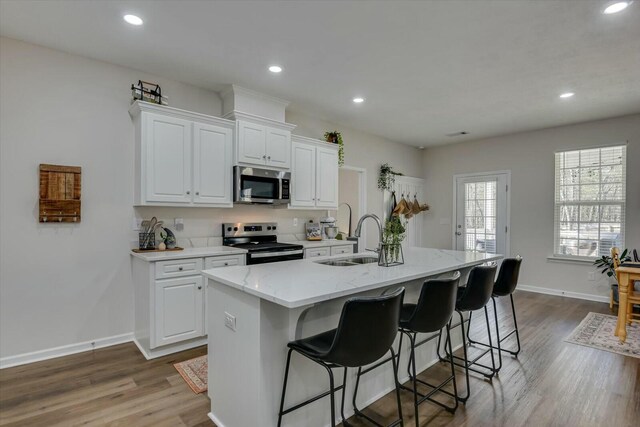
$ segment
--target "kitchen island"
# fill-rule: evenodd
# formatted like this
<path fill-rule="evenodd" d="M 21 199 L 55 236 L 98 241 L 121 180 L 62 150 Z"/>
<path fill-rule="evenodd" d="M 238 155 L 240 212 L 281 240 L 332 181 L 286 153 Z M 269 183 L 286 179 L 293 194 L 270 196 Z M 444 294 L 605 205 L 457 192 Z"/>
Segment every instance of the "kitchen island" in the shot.
<path fill-rule="evenodd" d="M 416 301 L 424 279 L 460 271 L 462 284 L 473 266 L 500 259 L 501 255 L 422 248 L 411 248 L 405 251 L 405 264 L 393 267 L 381 267 L 374 263 L 346 266 L 333 266 L 320 263 L 328 260 L 346 258 L 340 256 L 255 265 L 203 271 L 208 286 L 208 377 L 211 408 L 210 418 L 220 427 L 276 426 L 288 341 L 336 328 L 344 300 L 352 296 L 378 295 L 389 287 L 405 286 L 405 302 Z M 328 377 L 323 369 L 305 358 L 294 356 L 292 360 L 285 408 L 328 389 Z M 358 398 L 359 407 L 365 407 L 394 388 L 392 369 L 389 363 L 362 377 Z M 283 419 L 284 426 L 325 426 L 330 424 L 329 399 L 325 398 L 286 415 Z M 420 372 L 435 361 L 435 343 L 425 346 L 416 354 Z M 347 402 L 351 401 L 356 370 L 348 377 Z M 406 348 L 400 362 L 401 381 L 406 377 Z M 350 403 L 344 408 L 347 416 L 354 412 Z M 454 345 L 460 342 L 459 331 L 454 334 Z M 349 257 L 372 255 L 358 254 Z M 339 407 L 339 392 L 336 401 Z"/>

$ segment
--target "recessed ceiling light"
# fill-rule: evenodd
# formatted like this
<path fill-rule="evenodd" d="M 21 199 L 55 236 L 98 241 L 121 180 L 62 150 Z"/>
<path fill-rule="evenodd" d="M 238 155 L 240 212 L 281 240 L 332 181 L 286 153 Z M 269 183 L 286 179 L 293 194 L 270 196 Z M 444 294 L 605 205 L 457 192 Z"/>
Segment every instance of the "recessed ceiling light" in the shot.
<path fill-rule="evenodd" d="M 362 103 L 364 102 L 364 98 L 360 97 L 355 97 L 354 99 L 353 97 L 353 102 L 356 103 Z"/>
<path fill-rule="evenodd" d="M 280 73 L 282 71 L 282 67 L 275 65 L 273 65 L 268 68 L 270 72 L 275 73 Z"/>
<path fill-rule="evenodd" d="M 606 14 L 612 14 L 617 13 L 625 9 L 629 6 L 631 2 L 629 1 L 621 1 L 623 2 L 618 2 L 611 4 L 604 9 L 603 13 Z"/>
<path fill-rule="evenodd" d="M 566 93 L 562 93 L 562 94 L 558 96 L 561 98 L 569 98 L 574 96 L 576 94 L 572 92 L 567 92 Z"/>
<path fill-rule="evenodd" d="M 124 15 L 123 19 L 128 23 L 132 25 L 139 26 L 143 24 L 143 20 L 139 17 L 135 15 L 127 14 L 128 15 Z"/>
<path fill-rule="evenodd" d="M 419 146 L 418 149 L 423 150 L 424 150 L 425 147 L 423 146 Z"/>

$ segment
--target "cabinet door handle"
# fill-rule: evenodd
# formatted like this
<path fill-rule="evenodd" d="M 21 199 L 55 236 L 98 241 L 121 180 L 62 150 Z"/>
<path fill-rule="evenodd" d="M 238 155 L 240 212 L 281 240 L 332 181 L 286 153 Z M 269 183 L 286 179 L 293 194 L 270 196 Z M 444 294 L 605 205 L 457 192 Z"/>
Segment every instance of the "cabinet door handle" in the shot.
<path fill-rule="evenodd" d="M 224 265 L 227 266 L 230 264 L 227 262 L 225 262 Z"/>
<path fill-rule="evenodd" d="M 194 193 L 197 195 L 199 195 L 199 192 Z"/>
<path fill-rule="evenodd" d="M 183 271 L 183 267 L 179 267 L 179 269 L 178 267 L 179 271 Z"/>
<path fill-rule="evenodd" d="M 198 286 L 198 289 L 201 290 L 202 288 L 202 286 Z"/>
<path fill-rule="evenodd" d="M 267 159 L 270 160 L 271 158 L 271 156 L 268 156 Z"/>
<path fill-rule="evenodd" d="M 266 159 L 266 155 L 263 155 L 262 158 L 265 159 Z"/>
<path fill-rule="evenodd" d="M 186 191 L 186 194 L 189 195 L 190 193 L 190 191 Z"/>

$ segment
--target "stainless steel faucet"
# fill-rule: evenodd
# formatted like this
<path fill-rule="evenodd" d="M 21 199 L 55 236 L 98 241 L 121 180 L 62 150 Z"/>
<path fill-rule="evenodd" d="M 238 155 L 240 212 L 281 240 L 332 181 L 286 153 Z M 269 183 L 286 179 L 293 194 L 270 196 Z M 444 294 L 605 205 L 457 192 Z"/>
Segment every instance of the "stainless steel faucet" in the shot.
<path fill-rule="evenodd" d="M 381 221 L 377 215 L 373 214 L 366 214 L 360 218 L 357 225 L 355 232 L 355 237 L 361 237 L 362 225 L 365 219 L 370 218 L 376 221 L 379 231 L 379 240 L 377 249 L 374 251 L 380 255 L 382 246 L 383 238 L 383 229 Z"/>

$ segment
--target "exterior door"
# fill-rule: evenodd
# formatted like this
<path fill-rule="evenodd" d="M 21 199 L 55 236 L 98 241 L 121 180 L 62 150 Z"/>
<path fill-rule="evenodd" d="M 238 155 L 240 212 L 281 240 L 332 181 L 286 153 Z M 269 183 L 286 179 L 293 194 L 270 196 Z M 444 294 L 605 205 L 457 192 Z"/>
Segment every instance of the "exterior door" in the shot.
<path fill-rule="evenodd" d="M 508 172 L 459 176 L 455 177 L 455 196 L 454 249 L 464 251 L 474 251 L 508 255 L 509 232 L 508 215 L 508 187 L 510 179 Z"/>
<path fill-rule="evenodd" d="M 149 114 L 146 121 L 145 147 L 146 151 L 146 202 L 190 203 L 191 199 L 191 122 L 171 117 Z"/>
<path fill-rule="evenodd" d="M 232 147 L 233 143 L 231 129 L 206 124 L 194 123 L 194 194 L 193 201 L 197 204 L 231 204 Z"/>

